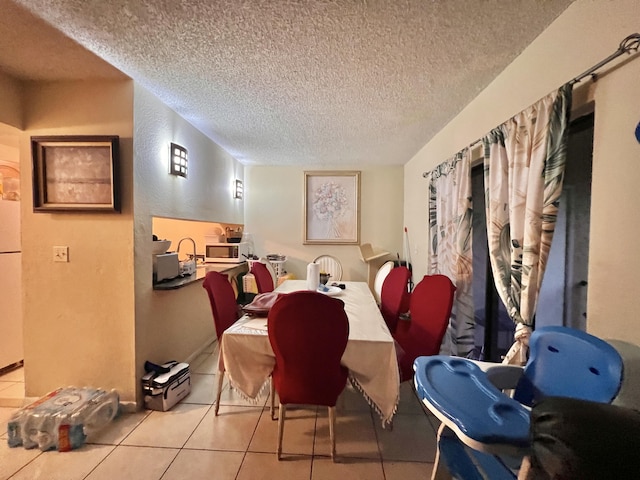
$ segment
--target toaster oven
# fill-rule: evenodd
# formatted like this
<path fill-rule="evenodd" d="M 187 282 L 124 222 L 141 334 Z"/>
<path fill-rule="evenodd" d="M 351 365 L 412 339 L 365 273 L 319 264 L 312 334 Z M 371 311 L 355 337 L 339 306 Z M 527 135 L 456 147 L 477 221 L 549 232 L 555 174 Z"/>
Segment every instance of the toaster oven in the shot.
<path fill-rule="evenodd" d="M 247 260 L 249 253 L 249 246 L 248 242 L 242 242 L 238 243 L 209 243 L 205 245 L 205 262 L 210 263 L 241 263 Z"/>
<path fill-rule="evenodd" d="M 153 279 L 154 283 L 160 282 L 164 280 L 172 279 L 178 277 L 180 273 L 180 268 L 177 253 L 173 252 L 174 253 L 166 253 L 153 255 Z"/>

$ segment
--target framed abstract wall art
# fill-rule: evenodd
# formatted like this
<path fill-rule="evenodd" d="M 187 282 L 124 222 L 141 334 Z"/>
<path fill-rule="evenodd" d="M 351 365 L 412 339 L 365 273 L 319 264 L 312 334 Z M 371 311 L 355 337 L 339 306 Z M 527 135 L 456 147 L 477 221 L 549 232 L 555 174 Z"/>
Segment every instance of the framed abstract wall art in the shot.
<path fill-rule="evenodd" d="M 33 196 L 35 212 L 68 211 L 78 210 L 87 211 L 120 212 L 119 177 L 118 136 L 42 136 L 31 138 L 33 169 Z"/>

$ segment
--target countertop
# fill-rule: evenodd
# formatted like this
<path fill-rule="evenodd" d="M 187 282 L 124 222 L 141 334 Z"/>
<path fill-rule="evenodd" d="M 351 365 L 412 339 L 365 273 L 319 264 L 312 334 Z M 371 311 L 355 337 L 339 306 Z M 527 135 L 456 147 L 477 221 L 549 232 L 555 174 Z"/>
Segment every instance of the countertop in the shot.
<path fill-rule="evenodd" d="M 207 263 L 203 265 L 198 265 L 195 273 L 182 277 L 178 277 L 173 279 L 160 282 L 153 285 L 153 290 L 171 290 L 178 289 L 205 278 L 207 272 L 212 271 L 223 273 L 225 273 L 234 269 L 248 269 L 247 262 L 242 262 L 240 263 Z"/>

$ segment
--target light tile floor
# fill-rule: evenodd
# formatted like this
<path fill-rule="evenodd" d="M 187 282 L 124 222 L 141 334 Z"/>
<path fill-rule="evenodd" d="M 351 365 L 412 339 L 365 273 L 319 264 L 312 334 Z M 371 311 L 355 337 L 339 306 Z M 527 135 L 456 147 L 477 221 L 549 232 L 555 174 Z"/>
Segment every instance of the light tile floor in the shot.
<path fill-rule="evenodd" d="M 19 407 L 23 405 L 25 396 L 24 381 L 24 372 L 22 367 L 8 372 L 0 376 L 0 406 L 4 406 Z"/>
<path fill-rule="evenodd" d="M 341 396 L 337 406 L 337 462 L 332 462 L 329 455 L 328 417 L 325 408 L 289 408 L 285 425 L 282 461 L 276 460 L 277 421 L 271 420 L 266 397 L 257 406 L 243 400 L 224 383 L 219 416 L 214 416 L 213 404 L 216 390 L 217 343 L 213 345 L 192 364 L 192 393 L 169 412 L 143 411 L 121 415 L 103 430 L 88 439 L 82 448 L 65 453 L 9 448 L 6 441 L 6 427 L 0 437 L 0 480 L 67 480 L 128 479 L 145 480 L 218 479 L 253 480 L 278 478 L 320 480 L 341 478 L 375 480 L 430 479 L 435 453 L 435 431 L 438 421 L 424 411 L 408 383 L 402 384 L 400 405 L 391 430 L 381 428 L 378 415 L 370 409 L 360 394 L 349 386 Z M 13 384 L 25 383 L 21 373 L 14 372 L 8 380 L 0 376 L 0 389 L 20 389 Z M 4 426 L 16 408 L 0 406 L 0 421 Z"/>

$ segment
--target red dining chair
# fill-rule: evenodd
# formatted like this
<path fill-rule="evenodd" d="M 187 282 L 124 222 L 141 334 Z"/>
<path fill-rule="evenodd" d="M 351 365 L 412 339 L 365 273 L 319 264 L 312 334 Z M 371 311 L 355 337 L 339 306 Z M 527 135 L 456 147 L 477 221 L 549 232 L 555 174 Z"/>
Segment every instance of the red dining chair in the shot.
<path fill-rule="evenodd" d="M 411 321 L 399 321 L 394 335 L 401 377 L 401 382 L 413 379 L 413 362 L 419 356 L 437 355 L 449 322 L 456 287 L 446 275 L 434 274 L 436 275 L 425 275 L 422 280 L 418 283 L 411 294 L 409 306 Z"/>
<path fill-rule="evenodd" d="M 408 283 L 411 273 L 407 267 L 403 266 L 399 266 L 390 270 L 383 283 L 380 297 L 381 301 L 380 307 L 382 315 L 391 333 L 395 333 L 400 315 L 406 313 L 409 309 L 410 293 L 408 289 Z"/>
<path fill-rule="evenodd" d="M 206 274 L 203 285 L 209 296 L 217 338 L 220 346 L 221 339 L 223 332 L 237 321 L 240 316 L 234 293 L 233 288 L 227 276 L 218 272 L 211 271 Z M 216 416 L 218 413 L 224 376 L 224 372 L 220 372 L 218 380 L 218 387 L 215 411 Z"/>
<path fill-rule="evenodd" d="M 271 309 L 268 316 L 268 337 L 275 355 L 276 361 L 272 375 L 272 381 L 279 396 L 279 409 L 277 459 L 281 458 L 284 425 L 287 404 L 319 405 L 328 407 L 332 459 L 335 459 L 335 406 L 338 397 L 345 387 L 348 373 L 347 369 L 340 363 L 347 344 L 349 332 L 349 324 L 342 300 L 312 291 L 299 291 L 291 293 L 277 301 Z"/>
<path fill-rule="evenodd" d="M 270 292 L 274 290 L 274 283 L 273 278 L 267 267 L 264 263 L 260 262 L 253 262 L 251 273 L 254 275 L 258 291 L 258 293 L 265 293 Z"/>
<path fill-rule="evenodd" d="M 214 323 L 218 340 L 219 340 L 225 330 L 238 320 L 239 316 L 239 312 L 234 293 L 233 288 L 227 276 L 219 272 L 211 271 L 206 274 L 203 285 L 208 294 L 212 311 Z"/>

